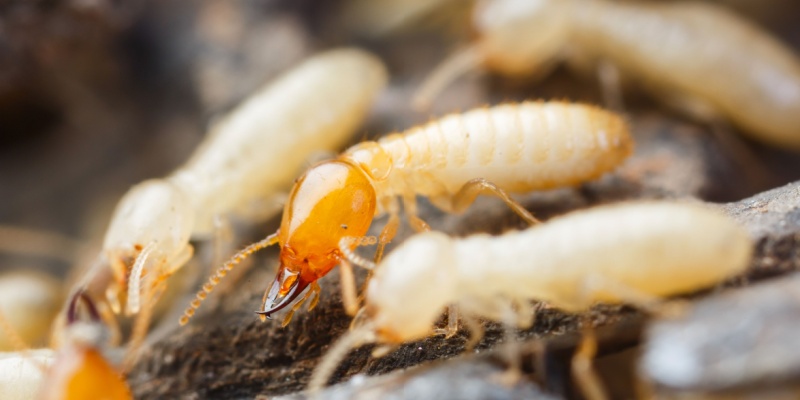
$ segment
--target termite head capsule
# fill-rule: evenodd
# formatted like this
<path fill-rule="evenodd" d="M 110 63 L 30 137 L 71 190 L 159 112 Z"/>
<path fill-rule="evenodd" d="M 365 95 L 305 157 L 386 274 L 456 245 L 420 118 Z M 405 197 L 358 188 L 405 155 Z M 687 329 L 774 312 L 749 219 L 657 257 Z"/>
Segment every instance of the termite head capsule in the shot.
<path fill-rule="evenodd" d="M 335 160 L 321 163 L 311 168 L 296 181 L 285 207 L 279 232 L 280 264 L 277 275 L 264 297 L 260 314 L 269 316 L 290 304 L 310 284 L 326 274 L 341 261 L 342 255 L 339 245 L 344 237 L 361 238 L 366 234 L 374 215 L 377 201 L 375 191 L 371 181 L 361 167 L 342 160 Z"/>
<path fill-rule="evenodd" d="M 382 343 L 401 343 L 424 338 L 430 335 L 431 326 L 444 309 L 455 297 L 457 289 L 453 279 L 454 254 L 450 237 L 440 232 L 427 232 L 411 238 L 387 256 L 375 273 L 367 289 L 366 298 L 366 314 L 374 325 L 376 333 Z M 415 293 L 412 298 L 401 293 Z"/>
<path fill-rule="evenodd" d="M 120 296 L 127 288 L 136 261 L 144 262 L 150 259 L 146 264 L 151 266 L 179 258 L 183 254 L 190 250 L 189 240 L 194 220 L 194 215 L 190 206 L 190 200 L 181 189 L 164 180 L 152 179 L 134 186 L 121 200 L 115 210 L 105 237 L 103 247 L 104 256 L 114 275 L 114 281 L 106 296 L 118 313 Z"/>

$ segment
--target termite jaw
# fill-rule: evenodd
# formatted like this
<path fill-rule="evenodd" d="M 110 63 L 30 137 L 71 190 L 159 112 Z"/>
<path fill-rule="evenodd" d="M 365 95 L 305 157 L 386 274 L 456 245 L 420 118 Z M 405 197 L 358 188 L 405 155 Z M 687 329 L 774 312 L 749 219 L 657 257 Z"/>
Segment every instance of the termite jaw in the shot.
<path fill-rule="evenodd" d="M 308 285 L 308 283 L 298 277 L 299 272 L 292 271 L 287 268 L 281 268 L 272 284 L 264 297 L 261 310 L 255 313 L 266 316 L 270 320 L 272 314 L 277 312 L 289 305 L 299 296 Z"/>

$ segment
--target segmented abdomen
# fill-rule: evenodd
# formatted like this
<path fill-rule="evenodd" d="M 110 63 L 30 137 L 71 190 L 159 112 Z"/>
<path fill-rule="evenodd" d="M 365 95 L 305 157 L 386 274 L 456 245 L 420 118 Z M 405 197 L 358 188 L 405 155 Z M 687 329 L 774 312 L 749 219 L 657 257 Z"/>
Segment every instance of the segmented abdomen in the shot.
<path fill-rule="evenodd" d="M 422 195 L 431 196 L 455 192 L 467 181 L 477 178 L 484 178 L 508 191 L 519 192 L 574 185 L 597 177 L 615 167 L 632 152 L 632 142 L 626 122 L 615 114 L 592 106 L 557 102 L 526 102 L 475 110 L 462 114 L 453 114 L 401 134 L 390 135 L 378 142 L 392 157 L 394 166 L 390 191 L 401 190 L 402 184 L 409 185 Z"/>

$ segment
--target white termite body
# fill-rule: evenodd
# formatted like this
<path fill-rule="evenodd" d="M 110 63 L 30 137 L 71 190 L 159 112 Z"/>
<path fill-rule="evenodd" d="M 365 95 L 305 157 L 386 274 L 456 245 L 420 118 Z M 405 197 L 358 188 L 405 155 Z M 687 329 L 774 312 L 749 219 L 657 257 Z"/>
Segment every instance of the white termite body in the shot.
<path fill-rule="evenodd" d="M 332 151 L 344 144 L 363 120 L 377 94 L 387 81 L 385 68 L 377 58 L 365 52 L 354 49 L 340 49 L 323 53 L 308 60 L 262 89 L 213 126 L 209 135 L 200 145 L 188 162 L 166 178 L 149 180 L 133 187 L 122 199 L 115 210 L 104 240 L 103 255 L 114 270 L 117 287 L 110 287 L 107 295 L 113 305 L 119 293 L 129 281 L 128 311 L 135 313 L 139 308 L 138 300 L 139 282 L 144 271 L 157 271 L 157 277 L 166 277 L 185 263 L 192 255 L 189 238 L 206 236 L 212 231 L 214 218 L 248 211 L 259 201 L 287 188 L 310 155 L 322 151 Z"/>
<path fill-rule="evenodd" d="M 576 185 L 598 177 L 616 167 L 632 152 L 633 144 L 627 124 L 619 115 L 593 106 L 560 102 L 524 102 L 474 110 L 461 114 L 452 114 L 402 133 L 389 135 L 375 142 L 365 142 L 349 149 L 341 156 L 359 164 L 370 174 L 379 198 L 399 196 L 409 193 L 429 197 L 434 204 L 448 211 L 451 197 L 470 180 L 481 178 L 508 192 L 524 192 Z"/>
<path fill-rule="evenodd" d="M 29 345 L 41 345 L 46 339 L 53 321 L 61 305 L 63 298 L 62 289 L 56 279 L 42 273 L 18 270 L 0 274 L 0 310 L 9 328 L 14 331 L 19 338 Z M 18 345 L 4 330 L 0 330 L 0 351 L 15 350 Z"/>
<path fill-rule="evenodd" d="M 800 151 L 800 61 L 790 49 L 755 26 L 720 7 L 705 3 L 691 2 L 648 3 L 601 0 L 495 0 L 482 2 L 476 9 L 474 20 L 480 37 L 473 47 L 447 68 L 440 68 L 441 74 L 424 92 L 434 92 L 454 75 L 453 71 L 480 64 L 493 71 L 512 76 L 543 76 L 561 61 L 586 72 L 613 66 L 622 78 L 636 82 L 651 90 L 667 103 L 703 120 L 726 118 L 740 127 L 755 140 Z"/>
<path fill-rule="evenodd" d="M 751 258 L 752 244 L 747 232 L 726 216 L 704 206 L 686 203 L 642 202 L 605 206 L 572 213 L 535 227 L 498 236 L 478 235 L 457 240 L 436 232 L 423 233 L 409 239 L 389 255 L 378 267 L 366 293 L 366 309 L 380 341 L 399 343 L 423 338 L 431 334 L 433 324 L 447 304 L 455 304 L 468 315 L 499 319 L 503 310 L 492 310 L 498 299 L 513 301 L 541 300 L 563 310 L 573 312 L 583 310 L 598 302 L 613 303 L 625 301 L 625 295 L 613 292 L 615 286 L 652 296 L 662 297 L 695 291 L 716 284 L 745 270 Z M 609 287 L 592 287 L 599 282 L 612 283 Z"/>
<path fill-rule="evenodd" d="M 36 398 L 41 391 L 46 375 L 46 369 L 55 362 L 56 352 L 47 348 L 38 350 L 0 353 L 0 391 L 4 400 L 28 400 Z"/>

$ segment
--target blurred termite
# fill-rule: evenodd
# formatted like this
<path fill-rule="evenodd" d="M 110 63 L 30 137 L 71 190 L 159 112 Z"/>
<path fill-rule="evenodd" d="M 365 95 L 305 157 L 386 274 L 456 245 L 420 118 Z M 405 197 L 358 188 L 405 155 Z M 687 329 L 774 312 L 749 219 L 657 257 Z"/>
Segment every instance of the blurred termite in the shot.
<path fill-rule="evenodd" d="M 310 383 L 311 390 L 320 389 L 343 357 L 353 348 L 368 343 L 384 344 L 383 354 L 394 346 L 443 332 L 432 328 L 446 306 L 457 304 L 471 333 L 471 346 L 479 341 L 483 333 L 478 317 L 528 327 L 536 317 L 528 301 L 540 300 L 568 312 L 581 312 L 596 303 L 628 303 L 651 310 L 663 309 L 662 298 L 706 288 L 742 272 L 748 265 L 752 252 L 752 243 L 746 231 L 721 213 L 698 204 L 661 202 L 637 202 L 605 206 L 571 213 L 537 226 L 495 237 L 483 234 L 456 240 L 438 232 L 422 233 L 409 239 L 392 252 L 377 268 L 367 289 L 365 306 L 354 321 L 354 329 L 344 335 L 331 349 L 319 365 Z M 577 355 L 573 368 L 588 398 L 602 398 L 603 391 L 598 381 L 590 376 L 592 352 L 590 346 Z M 448 328 L 454 331 L 459 325 L 451 313 Z"/>
<path fill-rule="evenodd" d="M 373 37 L 378 37 L 387 35 L 402 29 L 414 21 L 436 9 L 441 8 L 449 3 L 457 2 L 454 0 L 351 0 L 346 2 L 342 11 L 342 25 L 358 33 Z M 469 7 L 469 2 L 464 0 L 458 0 L 459 7 Z"/>
<path fill-rule="evenodd" d="M 337 265 L 341 265 L 343 296 L 346 310 L 352 314 L 357 308 L 352 268 L 351 264 L 366 265 L 371 263 L 353 252 L 358 245 L 378 244 L 375 260 L 380 260 L 384 245 L 394 237 L 399 224 L 400 197 L 411 226 L 418 231 L 428 230 L 428 225 L 416 215 L 416 195 L 427 196 L 434 205 L 447 212 L 463 212 L 482 191 L 497 196 L 528 223 L 538 222 L 529 212 L 509 196 L 506 192 L 523 192 L 575 185 L 596 178 L 613 169 L 631 153 L 633 146 L 625 120 L 615 114 L 592 106 L 555 102 L 524 102 L 454 114 L 404 132 L 353 146 L 337 158 L 312 167 L 296 181 L 284 210 L 281 225 L 277 232 L 239 252 L 212 276 L 186 311 L 180 322 L 185 324 L 209 292 L 237 263 L 257 250 L 276 243 L 280 245 L 280 266 L 276 277 L 265 293 L 259 315 L 268 316 L 287 306 L 310 285 L 310 289 L 285 317 L 282 324 L 287 324 L 294 313 L 312 294 L 316 295 L 309 308 L 313 308 L 318 300 L 320 288 L 316 281 Z M 389 216 L 379 238 L 365 236 L 374 218 L 385 211 Z"/>
<path fill-rule="evenodd" d="M 0 391 L 6 399 L 74 400 L 93 399 L 125 400 L 133 398 L 130 390 L 119 371 L 112 366 L 103 355 L 103 346 L 107 342 L 106 331 L 96 307 L 84 293 L 79 293 L 73 296 L 66 309 L 66 327 L 63 331 L 62 346 L 56 351 L 48 349 L 28 350 L 17 335 L 18 352 L 0 354 Z M 4 317 L 0 314 L 0 323 L 6 335 L 17 336 Z"/>
<path fill-rule="evenodd" d="M 620 104 L 615 85 L 621 77 L 640 83 L 668 104 L 696 118 L 710 122 L 731 121 L 757 141 L 800 151 L 800 62 L 791 50 L 755 26 L 718 6 L 693 2 L 641 3 L 600 0 L 494 0 L 482 2 L 475 10 L 474 22 L 480 37 L 474 45 L 454 55 L 438 67 L 421 87 L 414 100 L 416 108 L 427 108 L 435 96 L 454 79 L 466 72 L 481 66 L 506 76 L 541 78 L 562 61 L 583 72 L 597 71 L 609 104 Z"/>
<path fill-rule="evenodd" d="M 63 298 L 62 289 L 55 279 L 45 274 L 19 269 L 0 274 L 0 311 L 4 316 L 7 323 L 25 343 L 36 345 L 44 343 L 50 330 L 51 324 L 59 310 Z M 16 344 L 4 331 L 0 331 L 0 351 L 7 351 L 17 348 Z"/>
<path fill-rule="evenodd" d="M 210 132 L 186 164 L 165 178 L 148 180 L 133 187 L 120 201 L 113 215 L 104 240 L 101 265 L 110 265 L 113 272 L 112 283 L 107 285 L 105 295 L 115 313 L 122 311 L 121 300 L 125 299 L 126 312 L 133 315 L 140 310 L 142 290 L 152 291 L 188 261 L 194 253 L 188 239 L 207 236 L 213 231 L 215 218 L 251 212 L 267 199 L 287 188 L 310 155 L 318 152 L 335 150 L 344 144 L 365 117 L 374 99 L 387 80 L 385 68 L 376 57 L 356 49 L 340 49 L 323 53 L 308 60 L 257 92 L 212 127 Z M 265 218 L 270 214 L 262 211 L 258 217 Z M 149 276 L 148 284 L 143 285 L 145 276 Z"/>

